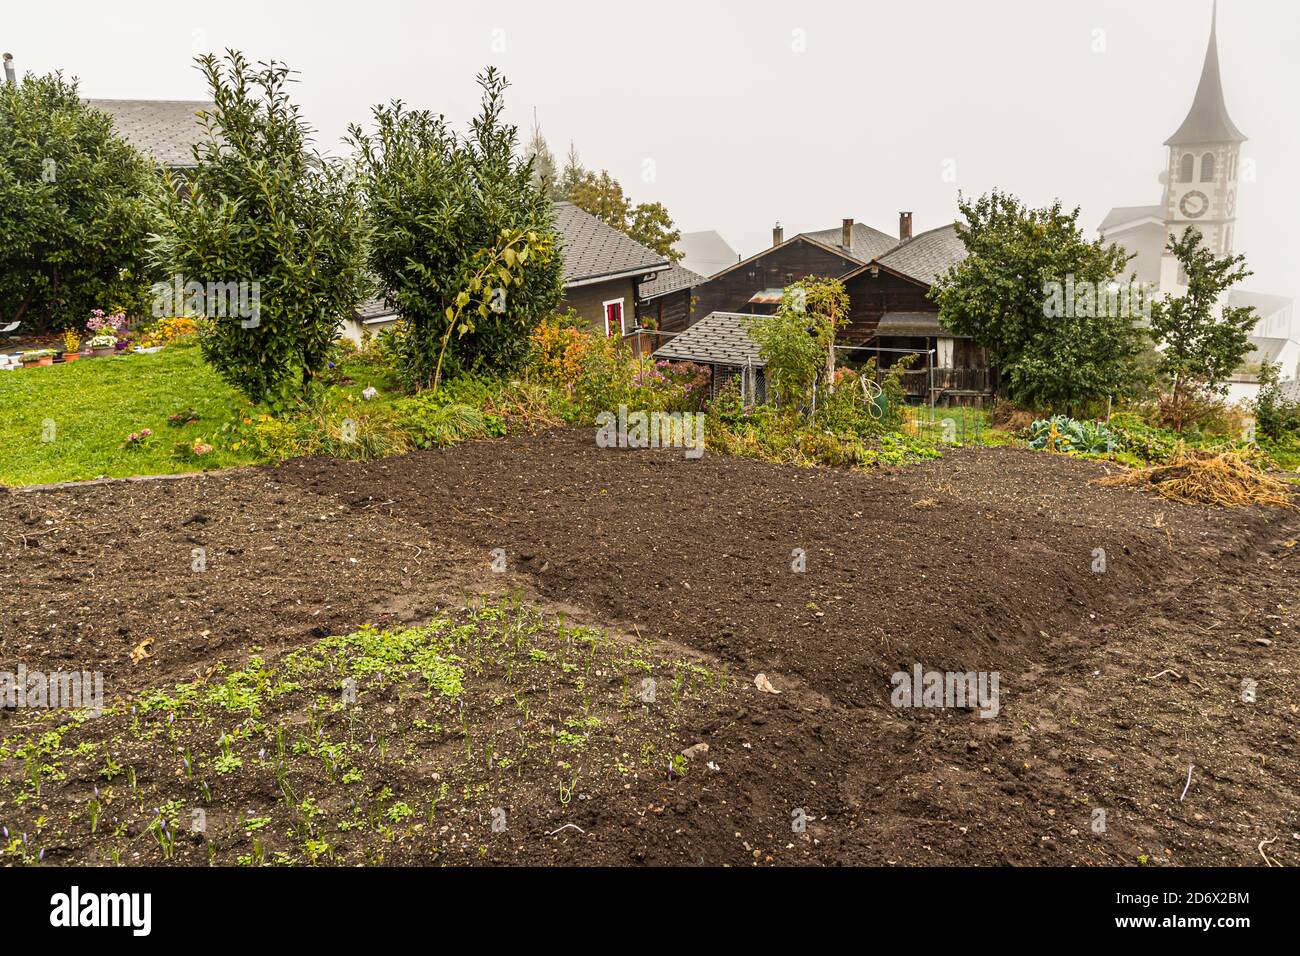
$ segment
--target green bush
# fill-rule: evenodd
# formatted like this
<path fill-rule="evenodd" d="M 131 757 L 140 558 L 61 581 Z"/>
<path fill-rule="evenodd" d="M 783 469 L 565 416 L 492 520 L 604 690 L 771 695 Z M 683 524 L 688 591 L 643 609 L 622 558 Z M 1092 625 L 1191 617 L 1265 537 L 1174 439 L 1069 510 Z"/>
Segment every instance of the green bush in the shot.
<path fill-rule="evenodd" d="M 505 434 L 505 424 L 499 417 L 486 415 L 478 409 L 465 403 L 445 401 L 442 392 L 435 394 L 426 392 L 400 400 L 393 405 L 397 424 L 414 446 L 421 448 L 447 447 L 469 439 L 501 436 Z"/>
<path fill-rule="evenodd" d="M 348 140 L 356 151 L 357 169 L 367 197 L 367 212 L 375 227 L 367 258 L 385 299 L 396 307 L 408 324 L 395 342 L 401 352 L 401 372 L 412 389 L 441 385 L 442 380 L 467 371 L 494 373 L 515 371 L 528 355 L 530 330 L 557 305 L 562 293 L 562 258 L 555 242 L 551 197 L 532 185 L 532 164 L 518 155 L 516 128 L 503 122 L 505 79 L 491 66 L 477 78 L 482 91 L 481 109 L 466 137 L 458 136 L 439 115 L 427 110 L 409 110 L 399 100 L 373 109 L 373 133 L 351 125 Z"/>
<path fill-rule="evenodd" d="M 163 207 L 171 227 L 156 242 L 156 257 L 166 273 L 184 282 L 242 284 L 239 317 L 219 316 L 220 303 L 206 302 L 200 340 L 206 361 L 253 403 L 266 403 L 278 409 L 291 402 L 293 393 L 325 368 L 340 317 L 350 314 L 367 289 L 363 266 L 364 233 L 360 190 L 353 175 L 341 163 L 309 150 L 311 131 L 287 96 L 288 67 L 275 63 L 252 69 L 240 54 L 231 52 L 227 66 L 208 55 L 198 59 L 216 103 L 207 119 L 209 137 L 195 149 L 196 171 L 168 191 Z"/>
<path fill-rule="evenodd" d="M 1257 433 L 1275 442 L 1284 442 L 1287 437 L 1300 435 L 1300 402 L 1289 400 L 1283 394 L 1280 377 L 1280 367 L 1274 363 L 1264 363 L 1259 374 L 1259 392 L 1252 406 L 1256 421 Z"/>
<path fill-rule="evenodd" d="M 134 312 L 143 304 L 148 285 L 148 236 L 158 229 L 150 200 L 160 186 L 151 164 L 116 134 L 112 118 L 85 105 L 75 83 L 54 74 L 42 77 L 26 76 L 16 85 L 0 85 L 0 324 L 20 319 L 28 330 L 81 327 L 93 308 L 120 308 Z"/>

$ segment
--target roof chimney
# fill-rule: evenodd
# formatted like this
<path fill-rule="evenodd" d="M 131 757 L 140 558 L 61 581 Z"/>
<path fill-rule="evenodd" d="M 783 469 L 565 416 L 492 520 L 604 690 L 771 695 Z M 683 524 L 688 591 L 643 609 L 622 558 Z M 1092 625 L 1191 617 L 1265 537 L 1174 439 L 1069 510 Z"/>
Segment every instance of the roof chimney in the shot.
<path fill-rule="evenodd" d="M 772 231 L 772 244 L 774 247 L 780 245 L 783 241 L 783 228 L 778 220 L 775 224 Z"/>
<path fill-rule="evenodd" d="M 854 221 L 852 218 L 846 218 L 842 220 L 841 245 L 848 250 L 852 250 L 852 236 Z"/>
<path fill-rule="evenodd" d="M 908 211 L 899 213 L 899 236 L 900 242 L 908 240 L 912 238 L 912 212 Z"/>
<path fill-rule="evenodd" d="M 7 52 L 3 54 L 3 62 L 6 81 L 10 85 L 16 85 L 16 76 L 13 64 L 13 55 Z"/>

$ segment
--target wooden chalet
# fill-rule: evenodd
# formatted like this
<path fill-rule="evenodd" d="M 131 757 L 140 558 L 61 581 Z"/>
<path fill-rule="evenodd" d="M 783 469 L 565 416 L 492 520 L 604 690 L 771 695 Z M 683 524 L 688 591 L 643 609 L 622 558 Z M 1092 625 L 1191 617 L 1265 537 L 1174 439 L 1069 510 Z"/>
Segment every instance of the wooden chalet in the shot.
<path fill-rule="evenodd" d="M 952 334 L 939 323 L 937 303 L 930 296 L 935 281 L 965 257 L 965 248 L 951 223 L 913 236 L 911 212 L 901 212 L 897 238 L 845 218 L 840 229 L 803 233 L 785 241 L 778 225 L 770 248 L 708 278 L 693 288 L 692 324 L 719 314 L 729 329 L 737 326 L 737 316 L 771 315 L 779 305 L 784 287 L 808 276 L 834 277 L 843 280 L 850 303 L 849 325 L 838 334 L 837 364 L 857 367 L 874 357 L 879 376 L 914 352 L 918 356 L 902 379 L 910 397 L 916 400 L 948 404 L 976 404 L 991 397 L 996 383 L 986 351 L 968 338 Z M 670 358 L 683 349 L 658 348 L 657 358 Z"/>
<path fill-rule="evenodd" d="M 938 306 L 929 295 L 936 280 L 967 255 L 952 223 L 911 237 L 910 214 L 905 214 L 905 239 L 870 263 L 841 276 L 850 302 L 850 325 L 838 335 L 837 343 L 845 347 L 839 360 L 854 365 L 874 356 L 879 371 L 887 370 L 914 350 L 920 358 L 903 377 L 910 396 L 929 401 L 932 388 L 936 404 L 974 404 L 991 397 L 995 384 L 993 371 L 989 367 L 987 351 L 965 336 L 955 335 L 940 325 Z M 924 354 L 933 351 L 932 369 L 928 369 Z"/>
<path fill-rule="evenodd" d="M 779 303 L 781 290 L 795 281 L 814 275 L 838 277 L 867 263 L 898 243 L 892 236 L 845 218 L 840 228 L 799 234 L 787 240 L 779 224 L 773 229 L 773 246 L 715 274 L 695 287 L 692 321 L 715 312 L 771 314 Z"/>

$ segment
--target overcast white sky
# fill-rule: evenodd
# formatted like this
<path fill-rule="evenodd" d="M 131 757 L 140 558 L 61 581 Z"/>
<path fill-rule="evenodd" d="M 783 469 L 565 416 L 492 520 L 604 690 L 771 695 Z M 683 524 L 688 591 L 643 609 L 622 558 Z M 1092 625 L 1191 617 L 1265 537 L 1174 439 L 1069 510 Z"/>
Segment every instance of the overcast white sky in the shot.
<path fill-rule="evenodd" d="M 206 89 L 190 61 L 194 51 L 238 47 L 252 59 L 280 58 L 300 73 L 296 96 L 325 149 L 336 152 L 348 122 L 367 119 L 371 104 L 394 97 L 444 113 L 462 128 L 477 106 L 476 72 L 492 62 L 510 79 L 509 113 L 526 138 L 534 110 L 557 158 L 575 141 L 585 166 L 610 170 L 636 200 L 662 200 L 683 230 L 717 229 L 742 254 L 766 246 L 775 219 L 794 232 L 836 226 L 846 215 L 893 233 L 899 209 L 913 210 L 917 232 L 954 219 L 957 188 L 974 195 L 998 185 L 1037 205 L 1057 197 L 1080 206 L 1092 231 L 1111 206 L 1158 203 L 1165 140 L 1182 121 L 1195 91 L 1208 35 L 1211 0 L 908 0 L 845 2 L 747 0 L 431 3 L 386 0 L 101 2 L 4 0 L 0 47 L 14 53 L 20 71 L 62 70 L 81 79 L 83 96 L 201 100 Z M 1218 36 L 1225 91 L 1231 117 L 1249 138 L 1242 155 L 1255 161 L 1257 180 L 1241 186 L 1236 243 L 1257 273 L 1246 287 L 1297 297 L 1300 207 L 1295 169 L 1300 153 L 1300 4 L 1293 0 L 1220 0 Z"/>

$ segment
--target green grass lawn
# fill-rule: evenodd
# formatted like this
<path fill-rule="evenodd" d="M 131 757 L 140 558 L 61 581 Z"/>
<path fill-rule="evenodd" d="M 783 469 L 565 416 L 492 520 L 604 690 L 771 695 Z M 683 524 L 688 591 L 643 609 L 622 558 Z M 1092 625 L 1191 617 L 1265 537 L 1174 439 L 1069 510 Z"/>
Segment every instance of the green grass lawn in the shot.
<path fill-rule="evenodd" d="M 0 373 L 0 483 L 11 486 L 71 480 L 204 470 L 250 463 L 254 460 L 228 448 L 228 441 L 218 441 L 219 429 L 240 405 L 240 396 L 205 365 L 195 343 L 176 343 L 157 353 L 130 355 Z M 193 444 L 196 440 L 211 444 L 214 450 L 199 459 L 188 459 L 174 454 L 177 443 Z M 127 435 L 147 427 L 155 433 L 143 448 L 123 448 Z M 193 408 L 199 422 L 178 428 L 168 425 L 167 416 Z"/>

